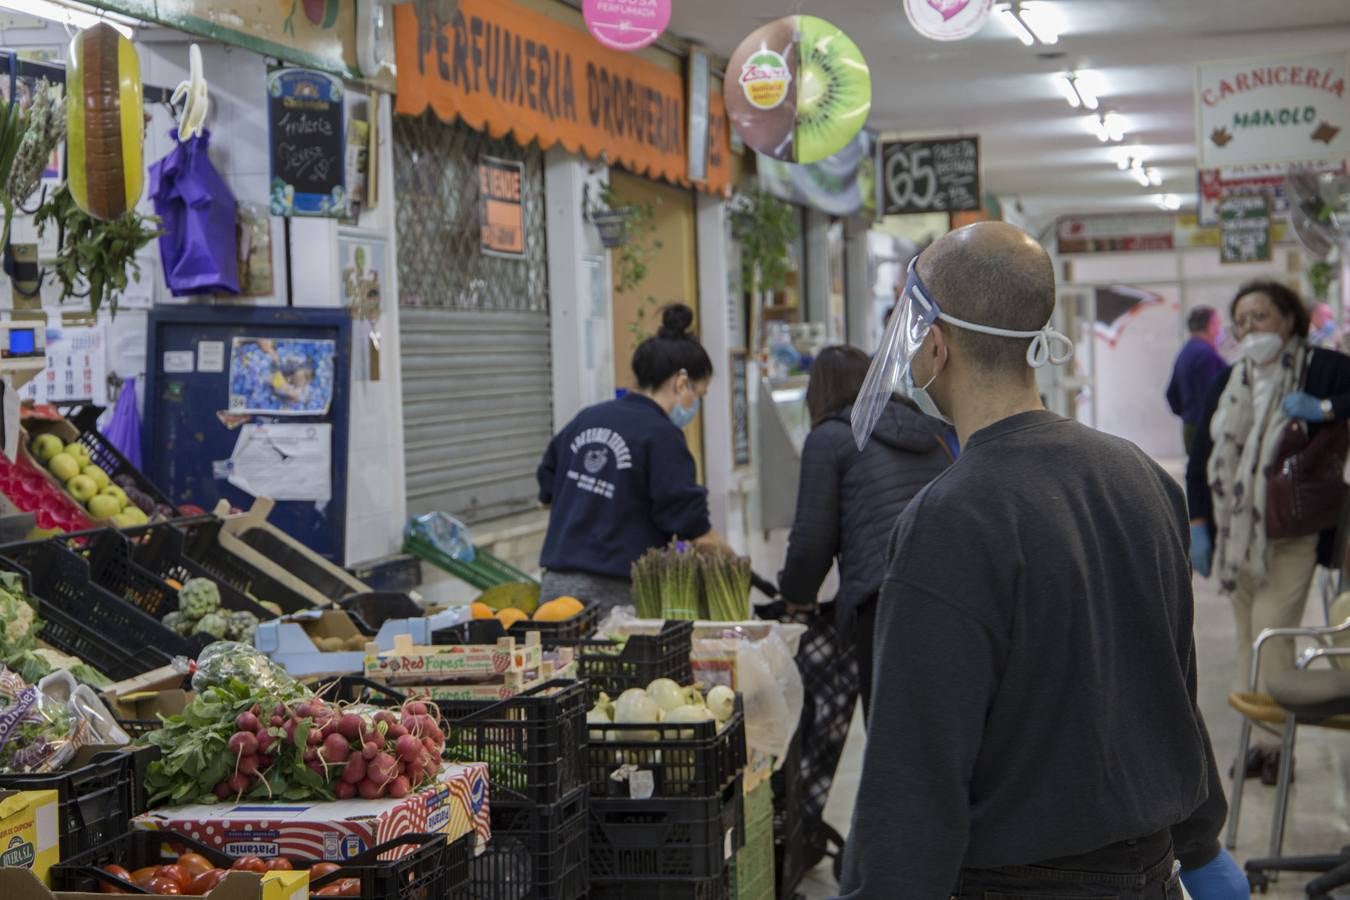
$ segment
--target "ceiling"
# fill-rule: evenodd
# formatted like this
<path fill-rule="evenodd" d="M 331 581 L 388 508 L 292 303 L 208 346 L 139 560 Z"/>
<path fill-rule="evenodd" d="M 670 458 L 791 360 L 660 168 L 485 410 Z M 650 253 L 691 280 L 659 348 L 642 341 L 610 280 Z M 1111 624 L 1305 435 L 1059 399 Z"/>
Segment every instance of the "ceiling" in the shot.
<path fill-rule="evenodd" d="M 1123 209 L 1154 209 L 1157 194 L 1174 193 L 1188 206 L 1194 206 L 1196 180 L 1193 99 L 1194 63 L 1209 60 L 1350 47 L 1350 0 L 1048 0 L 1064 29 L 1057 45 L 1025 47 L 995 18 L 967 41 L 947 43 L 926 39 L 911 28 L 900 0 L 833 0 L 814 9 L 801 0 L 676 0 L 670 30 L 727 57 L 749 32 L 770 20 L 791 13 L 813 13 L 828 19 L 853 37 L 870 63 L 874 99 L 868 126 L 887 135 L 919 136 L 974 133 L 980 135 L 984 188 L 1006 200 L 1017 198 L 1029 220 L 1045 223 L 1062 213 Z M 1156 167 L 1165 178 L 1161 187 L 1144 188 L 1115 166 L 1113 150 L 1086 131 L 1083 111 L 1069 108 L 1052 77 L 1071 68 L 1098 73 L 1101 110 L 1116 110 L 1126 121 L 1126 144 L 1142 147 L 1146 165 Z"/>

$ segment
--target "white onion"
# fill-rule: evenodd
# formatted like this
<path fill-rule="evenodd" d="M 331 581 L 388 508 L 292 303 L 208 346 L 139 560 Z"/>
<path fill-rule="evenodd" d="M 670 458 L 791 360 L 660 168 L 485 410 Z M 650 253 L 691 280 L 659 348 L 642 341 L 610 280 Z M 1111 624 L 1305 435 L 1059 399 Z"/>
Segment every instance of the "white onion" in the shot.
<path fill-rule="evenodd" d="M 711 713 L 706 707 L 689 705 L 676 708 L 665 715 L 662 720 L 662 724 L 692 724 L 714 721 Z M 682 729 L 678 736 L 680 740 L 692 740 L 695 736 L 695 731 L 691 729 Z"/>
<path fill-rule="evenodd" d="M 707 706 L 718 723 L 727 721 L 733 715 L 735 708 L 735 694 L 730 688 L 723 685 L 713 687 L 706 697 Z"/>
<path fill-rule="evenodd" d="M 674 681 L 668 678 L 658 678 L 650 683 L 645 690 L 647 694 L 662 710 L 667 712 L 685 705 L 688 698 L 684 690 Z"/>

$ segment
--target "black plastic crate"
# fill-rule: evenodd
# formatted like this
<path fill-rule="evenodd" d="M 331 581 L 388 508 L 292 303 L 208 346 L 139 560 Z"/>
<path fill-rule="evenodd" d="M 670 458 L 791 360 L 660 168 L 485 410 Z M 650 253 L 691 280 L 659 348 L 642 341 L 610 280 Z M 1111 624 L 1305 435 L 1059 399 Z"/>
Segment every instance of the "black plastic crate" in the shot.
<path fill-rule="evenodd" d="M 194 578 L 207 578 L 216 584 L 220 595 L 222 608 L 229 611 L 246 611 L 252 613 L 262 622 L 277 618 L 277 613 L 267 609 L 229 583 L 215 577 L 205 568 L 185 554 L 185 541 L 181 532 L 171 524 L 163 523 L 129 531 L 131 557 L 136 564 L 152 575 L 167 582 L 171 579 L 182 585 Z"/>
<path fill-rule="evenodd" d="M 488 763 L 490 776 L 490 797 L 494 810 L 501 803 L 553 803 L 586 786 L 587 700 L 584 682 L 556 678 L 507 699 L 494 702 L 469 701 L 437 702 L 437 706 L 448 721 L 446 757 Z"/>
<path fill-rule="evenodd" d="M 425 616 L 425 611 L 406 593 L 395 591 L 372 591 L 347 596 L 338 602 L 338 606 L 349 614 L 354 624 L 368 636 L 375 636 L 384 622 L 390 619 L 419 618 Z"/>
<path fill-rule="evenodd" d="M 351 895 L 367 900 L 439 900 L 448 896 L 455 886 L 464 882 L 477 835 L 472 832 L 450 844 L 442 834 L 411 834 L 386 842 L 340 864 L 339 870 L 311 881 L 311 891 L 352 878 L 360 879 L 360 894 Z M 57 891 L 102 892 L 105 886 L 116 886 L 129 896 L 149 893 L 111 877 L 102 868 L 113 863 L 129 870 L 173 861 L 163 855 L 166 844 L 182 852 L 197 852 L 219 867 L 229 869 L 235 858 L 174 832 L 133 830 L 71 857 L 63 856 L 63 861 L 51 870 L 52 886 Z M 380 854 L 407 844 L 418 844 L 418 849 L 398 860 L 380 860 Z M 320 860 L 290 859 L 296 868 L 307 868 Z"/>
<path fill-rule="evenodd" d="M 348 571 L 356 578 L 370 587 L 373 591 L 394 591 L 405 592 L 413 590 L 422 583 L 421 560 L 407 554 L 397 554 L 358 565 L 348 567 Z"/>
<path fill-rule="evenodd" d="M 453 900 L 573 900 L 586 896 L 589 882 L 587 857 L 588 833 L 588 796 L 580 789 L 559 803 L 548 805 L 500 805 L 494 798 L 491 809 L 492 835 L 485 852 L 473 861 L 469 883 L 451 896 Z"/>
<path fill-rule="evenodd" d="M 89 561 L 91 580 L 160 620 L 169 612 L 178 610 L 178 591 L 134 562 L 130 545 L 115 529 L 105 529 L 87 535 L 65 538 L 67 547 L 74 552 L 82 552 Z"/>
<path fill-rule="evenodd" d="M 172 515 L 178 514 L 174 503 L 122 454 L 111 442 L 95 429 L 82 429 L 78 442 L 88 450 L 92 462 L 109 475 L 115 484 L 130 479 L 138 490 L 148 496 L 158 506 L 168 507 L 173 511 Z"/>
<path fill-rule="evenodd" d="M 21 575 L 27 595 L 37 601 L 37 616 L 44 624 L 38 636 L 48 645 L 59 651 L 79 658 L 102 674 L 115 681 L 131 678 L 169 662 L 171 657 L 154 647 L 129 648 L 111 643 L 106 637 L 90 629 L 81 618 L 69 614 L 43 599 L 34 588 L 31 575 L 26 569 L 11 560 L 0 558 L 0 569 Z"/>
<path fill-rule="evenodd" d="M 589 682 L 590 697 L 594 700 L 602 690 L 615 698 L 626 689 L 646 686 L 658 678 L 669 678 L 680 684 L 690 684 L 693 680 L 691 661 L 693 622 L 672 620 L 665 622 L 657 635 L 630 635 L 622 646 L 613 641 L 583 641 L 578 644 L 578 675 Z"/>
<path fill-rule="evenodd" d="M 264 528 L 255 527 L 244 530 L 234 535 L 236 539 L 295 576 L 312 588 L 335 602 L 356 592 L 348 581 L 337 576 L 331 569 L 317 564 L 310 558 L 302 554 L 292 545 L 274 533 Z"/>
<path fill-rule="evenodd" d="M 651 880 L 712 878 L 722 874 L 729 860 L 745 843 L 743 783 L 739 777 L 718 796 L 696 799 L 591 799 L 589 860 L 592 883 L 644 883 Z"/>
<path fill-rule="evenodd" d="M 227 583 L 242 593 L 260 601 L 269 601 L 279 605 L 286 614 L 315 609 L 316 605 L 309 597 L 299 593 L 220 546 L 218 536 L 223 525 L 223 520 L 209 516 L 178 522 L 184 534 L 187 555 L 219 582 Z"/>
<path fill-rule="evenodd" d="M 498 619 L 474 619 L 449 628 L 441 629 L 433 633 L 433 643 L 439 645 L 472 644 L 495 644 L 502 636 L 512 636 L 523 641 L 528 632 L 539 632 L 542 646 L 551 648 L 561 645 L 571 645 L 585 640 L 595 633 L 599 619 L 599 606 L 587 602 L 577 615 L 567 620 L 556 622 L 525 620 L 516 623 L 507 630 Z"/>
<path fill-rule="evenodd" d="M 801 774 L 803 733 L 799 727 L 790 743 L 787 756 L 782 766 L 773 773 L 771 780 L 774 797 L 775 868 L 777 892 L 778 897 L 791 897 L 806 873 L 805 862 L 806 846 L 805 823 L 802 811 L 803 795 Z"/>
<path fill-rule="evenodd" d="M 133 803 L 133 756 L 125 750 L 86 746 L 79 749 L 63 771 L 45 774 L 0 774 L 0 789 L 17 790 L 55 790 L 58 795 L 58 814 L 61 858 L 86 851 L 126 832 L 135 810 Z"/>
<path fill-rule="evenodd" d="M 610 777 L 620 766 L 633 765 L 640 771 L 651 772 L 653 796 L 666 798 L 715 797 L 734 779 L 738 778 L 746 764 L 745 724 L 741 697 L 737 695 L 735 711 L 722 728 L 712 721 L 693 724 L 626 724 L 610 723 L 588 724 L 587 772 L 592 795 L 598 797 L 629 797 L 629 783 Z"/>
<path fill-rule="evenodd" d="M 138 648 L 130 654 L 143 662 L 139 674 L 161 666 L 163 655 L 193 657 L 210 639 L 189 639 L 166 626 L 156 617 L 98 585 L 91 577 L 89 561 L 57 540 L 0 547 L 0 555 L 26 568 L 31 575 L 34 594 L 50 605 L 80 621 L 102 641 L 114 648 Z M 96 667 L 94 660 L 82 657 Z"/>
<path fill-rule="evenodd" d="M 733 900 L 728 871 L 719 875 L 708 878 L 658 882 L 644 881 L 637 892 L 629 883 L 621 881 L 605 883 L 601 882 L 593 883 L 589 900 L 634 900 L 639 897 L 643 900 Z"/>

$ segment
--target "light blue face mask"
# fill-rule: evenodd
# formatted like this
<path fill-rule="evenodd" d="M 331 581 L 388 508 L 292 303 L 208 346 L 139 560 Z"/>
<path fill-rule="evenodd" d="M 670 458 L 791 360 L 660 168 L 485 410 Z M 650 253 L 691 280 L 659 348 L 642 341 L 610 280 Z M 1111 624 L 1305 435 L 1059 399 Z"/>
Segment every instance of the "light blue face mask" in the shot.
<path fill-rule="evenodd" d="M 680 429 L 684 429 L 697 417 L 700 407 L 700 399 L 696 397 L 693 404 L 689 407 L 685 407 L 677 403 L 672 409 L 669 415 L 670 420 Z"/>
<path fill-rule="evenodd" d="M 936 377 L 936 373 L 923 388 L 916 385 L 911 367 L 907 367 L 904 376 L 904 387 L 907 394 L 925 415 L 938 419 L 949 426 L 953 425 L 953 421 L 943 414 L 927 390 Z"/>

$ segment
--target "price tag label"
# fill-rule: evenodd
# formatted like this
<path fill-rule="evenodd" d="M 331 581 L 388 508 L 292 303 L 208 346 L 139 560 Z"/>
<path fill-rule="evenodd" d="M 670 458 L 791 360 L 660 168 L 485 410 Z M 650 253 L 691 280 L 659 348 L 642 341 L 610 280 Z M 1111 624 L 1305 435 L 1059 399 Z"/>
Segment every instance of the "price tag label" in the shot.
<path fill-rule="evenodd" d="M 629 774 L 629 785 L 630 799 L 643 800 L 650 799 L 654 793 L 654 773 L 649 770 L 640 770 Z"/>

